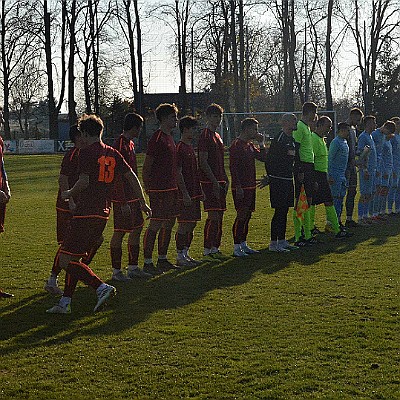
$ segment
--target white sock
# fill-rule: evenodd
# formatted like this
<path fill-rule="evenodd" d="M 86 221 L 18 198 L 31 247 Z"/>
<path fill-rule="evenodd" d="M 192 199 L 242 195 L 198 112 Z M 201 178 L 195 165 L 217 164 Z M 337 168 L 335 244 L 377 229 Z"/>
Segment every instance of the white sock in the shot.
<path fill-rule="evenodd" d="M 205 255 L 209 255 L 211 253 L 211 249 L 207 248 L 204 248 L 204 250 L 203 254 Z"/>
<path fill-rule="evenodd" d="M 127 269 L 129 270 L 127 271 L 132 271 L 139 268 L 138 265 L 128 265 Z"/>
<path fill-rule="evenodd" d="M 240 250 L 241 248 L 241 244 L 234 244 L 234 250 Z"/>
<path fill-rule="evenodd" d="M 178 250 L 177 253 L 177 259 L 181 260 L 185 258 L 184 251 L 185 250 Z"/>
<path fill-rule="evenodd" d="M 167 255 L 159 255 L 158 258 L 160 260 L 166 260 L 167 259 Z"/>
<path fill-rule="evenodd" d="M 145 258 L 144 261 L 145 264 L 152 264 L 153 262 L 152 258 L 148 259 L 149 258 Z"/>
<path fill-rule="evenodd" d="M 113 272 L 114 275 L 119 273 L 120 271 L 121 273 L 121 269 L 117 269 L 115 268 L 114 267 Z"/>
<path fill-rule="evenodd" d="M 217 253 L 219 252 L 219 248 L 213 247 L 212 247 L 210 251 L 212 254 Z"/>

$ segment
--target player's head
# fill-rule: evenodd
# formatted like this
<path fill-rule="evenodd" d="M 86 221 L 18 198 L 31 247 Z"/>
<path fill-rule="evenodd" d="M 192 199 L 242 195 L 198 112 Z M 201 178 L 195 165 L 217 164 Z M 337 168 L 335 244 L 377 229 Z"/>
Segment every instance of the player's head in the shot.
<path fill-rule="evenodd" d="M 192 116 L 183 116 L 179 121 L 179 129 L 183 138 L 185 138 L 191 140 L 195 134 L 195 129 L 198 125 L 198 121 Z"/>
<path fill-rule="evenodd" d="M 393 117 L 389 120 L 395 123 L 396 128 L 395 132 L 398 133 L 400 132 L 400 117 L 396 116 L 394 117 Z"/>
<path fill-rule="evenodd" d="M 387 136 L 390 136 L 394 134 L 396 130 L 396 127 L 395 122 L 387 120 L 383 125 L 382 124 L 381 131 L 382 133 Z"/>
<path fill-rule="evenodd" d="M 327 116 L 323 116 L 319 117 L 316 123 L 316 130 L 315 132 L 321 137 L 326 137 L 332 128 L 332 120 Z"/>
<path fill-rule="evenodd" d="M 287 113 L 282 116 L 281 121 L 282 130 L 285 134 L 290 135 L 297 129 L 297 118 L 295 114 L 289 113 Z"/>
<path fill-rule="evenodd" d="M 143 123 L 144 120 L 142 116 L 136 113 L 127 113 L 124 119 L 123 131 L 131 136 L 136 137 L 139 133 L 142 127 Z"/>
<path fill-rule="evenodd" d="M 308 122 L 312 122 L 316 117 L 317 110 L 318 106 L 313 102 L 305 102 L 302 107 L 302 115 L 303 119 L 307 119 Z"/>
<path fill-rule="evenodd" d="M 223 111 L 224 111 L 222 107 L 216 103 L 212 103 L 207 107 L 206 112 L 206 118 L 208 122 L 208 123 L 212 129 L 216 129 L 221 123 Z"/>
<path fill-rule="evenodd" d="M 166 103 L 162 103 L 164 104 L 161 104 L 156 108 L 155 113 L 156 118 L 163 127 L 165 129 L 170 131 L 176 127 L 177 123 L 177 119 L 178 109 L 175 104 Z"/>
<path fill-rule="evenodd" d="M 337 136 L 339 136 L 342 138 L 347 138 L 349 135 L 350 131 L 350 127 L 349 123 L 345 122 L 341 122 L 338 124 L 337 131 Z"/>
<path fill-rule="evenodd" d="M 101 138 L 103 131 L 104 127 L 103 122 L 101 118 L 94 114 L 83 114 L 78 121 L 78 128 L 82 135 L 84 136 Z"/>
<path fill-rule="evenodd" d="M 241 129 L 242 135 L 243 135 L 248 139 L 254 139 L 257 137 L 258 133 L 258 127 L 259 123 L 257 119 L 249 117 L 241 121 Z"/>
<path fill-rule="evenodd" d="M 349 121 L 350 125 L 355 126 L 357 126 L 362 120 L 364 115 L 360 108 L 356 107 L 355 107 L 351 109 L 349 113 Z"/>
<path fill-rule="evenodd" d="M 371 133 L 375 130 L 377 126 L 376 121 L 376 117 L 372 115 L 368 115 L 363 118 L 364 129 L 367 133 Z"/>
<path fill-rule="evenodd" d="M 178 113 L 178 109 L 175 104 L 166 103 L 162 103 L 156 108 L 155 113 L 156 119 L 161 123 L 172 116 L 176 116 Z"/>
<path fill-rule="evenodd" d="M 73 142 L 76 148 L 82 148 L 84 145 L 83 139 L 81 133 L 78 128 L 78 125 L 76 124 L 72 125 L 71 125 L 69 129 L 69 137 L 72 143 Z"/>

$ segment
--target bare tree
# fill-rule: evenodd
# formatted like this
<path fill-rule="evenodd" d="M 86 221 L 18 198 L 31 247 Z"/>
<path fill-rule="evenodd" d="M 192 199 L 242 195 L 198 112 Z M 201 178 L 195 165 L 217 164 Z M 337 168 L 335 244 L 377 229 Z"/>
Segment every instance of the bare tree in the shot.
<path fill-rule="evenodd" d="M 349 17 L 346 13 L 346 9 L 341 9 L 342 15 L 353 36 L 356 45 L 358 64 L 357 66 L 361 74 L 361 83 L 363 100 L 366 113 L 371 113 L 374 108 L 373 99 L 375 92 L 377 67 L 379 55 L 386 44 L 390 44 L 396 37 L 395 32 L 400 26 L 399 8 L 397 0 L 371 0 L 370 6 L 365 10 L 365 4 L 360 4 L 359 0 L 353 0 L 351 9 L 352 13 Z"/>
<path fill-rule="evenodd" d="M 51 14 L 48 9 L 48 4 L 47 0 L 44 0 L 43 4 L 44 10 L 44 45 L 46 61 L 47 82 L 48 88 L 49 125 L 49 137 L 54 139 L 58 138 L 58 116 L 64 99 L 66 76 L 66 54 L 66 1 L 62 0 L 61 25 L 60 55 L 61 61 L 61 77 L 60 92 L 58 100 L 57 102 L 55 98 L 53 70 L 53 61 L 54 41 L 52 35 L 52 23 Z"/>
<path fill-rule="evenodd" d="M 37 57 L 40 50 L 37 40 L 40 31 L 40 27 L 35 17 L 35 12 L 37 5 L 34 1 L 28 1 L 17 0 L 8 2 L 2 1 L 0 21 L 1 25 L 0 43 L 1 51 L 1 70 L 3 77 L 3 99 L 4 105 L 3 109 L 4 123 L 4 135 L 7 140 L 11 138 L 9 119 L 10 117 L 10 93 L 23 71 L 20 67 L 28 64 Z"/>

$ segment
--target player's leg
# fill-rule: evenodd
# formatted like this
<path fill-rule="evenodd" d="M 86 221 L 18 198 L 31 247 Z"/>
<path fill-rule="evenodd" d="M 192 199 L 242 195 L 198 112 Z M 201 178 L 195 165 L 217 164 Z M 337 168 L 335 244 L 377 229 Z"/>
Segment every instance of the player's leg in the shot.
<path fill-rule="evenodd" d="M 88 251 L 87 255 L 82 258 L 82 262 L 83 262 L 87 265 L 89 265 L 92 261 L 94 257 L 104 241 L 104 237 L 102 234 L 95 242 L 93 245 L 93 247 Z"/>
<path fill-rule="evenodd" d="M 140 251 L 140 241 L 142 229 L 142 225 L 137 227 L 133 228 L 129 235 L 127 247 L 128 247 L 128 260 L 127 275 L 129 279 L 138 278 L 142 278 L 147 279 L 153 276 L 145 272 L 139 267 L 138 262 Z"/>
<path fill-rule="evenodd" d="M 184 221 L 178 222 L 178 227 L 175 236 L 175 240 L 177 252 L 177 258 L 176 265 L 183 267 L 189 267 L 193 265 L 187 256 L 187 251 L 189 247 L 190 234 L 194 228 L 192 223 Z"/>
<path fill-rule="evenodd" d="M 122 247 L 123 239 L 125 235 L 125 231 L 119 230 L 114 230 L 113 235 L 110 241 L 110 252 L 112 269 L 113 269 L 112 275 L 112 279 L 118 281 L 127 281 L 129 280 L 124 274 L 122 270 L 122 252 L 123 254 Z"/>
<path fill-rule="evenodd" d="M 171 240 L 173 225 L 174 227 L 176 219 L 177 218 L 173 217 L 164 221 L 158 235 L 158 257 L 157 266 L 161 271 L 166 272 L 169 270 L 178 268 L 177 266 L 169 261 L 167 257 L 169 245 Z"/>
<path fill-rule="evenodd" d="M 144 265 L 143 270 L 147 273 L 154 275 L 158 275 L 162 273 L 154 266 L 152 256 L 153 258 L 153 253 L 154 247 L 158 232 L 159 232 L 162 226 L 163 222 L 162 220 L 151 219 L 149 224 L 143 236 Z"/>
<path fill-rule="evenodd" d="M 249 213 L 251 216 L 251 212 L 246 208 L 241 208 L 236 210 L 236 217 L 234 223 L 232 227 L 232 231 L 234 243 L 234 248 L 233 255 L 236 257 L 244 257 L 248 255 L 242 248 L 242 243 L 246 241 L 246 237 L 245 233 L 249 218 Z"/>
<path fill-rule="evenodd" d="M 355 198 L 357 193 L 357 174 L 355 170 L 351 170 L 349 180 L 349 185 L 347 189 L 346 202 L 346 226 L 349 227 L 354 227 L 358 224 L 353 220 L 353 215 L 355 202 Z"/>

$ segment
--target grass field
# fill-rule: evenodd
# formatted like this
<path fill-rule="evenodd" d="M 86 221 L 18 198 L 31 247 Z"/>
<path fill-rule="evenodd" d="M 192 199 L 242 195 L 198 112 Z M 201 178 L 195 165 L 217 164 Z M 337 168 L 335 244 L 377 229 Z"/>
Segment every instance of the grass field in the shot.
<path fill-rule="evenodd" d="M 249 243 L 263 252 L 246 260 L 232 259 L 220 264 L 211 263 L 181 272 L 172 272 L 149 281 L 117 285 L 118 295 L 102 313 L 91 313 L 97 299 L 91 289 L 79 285 L 73 301 L 71 315 L 49 315 L 44 312 L 57 300 L 42 290 L 56 250 L 55 229 L 55 198 L 60 156 L 12 156 L 5 159 L 13 196 L 7 211 L 6 232 L 0 236 L 0 286 L 16 295 L 14 299 L 0 301 L 0 399 L 174 399 L 185 398 L 208 399 L 400 399 L 400 370 L 399 265 L 400 219 L 369 228 L 356 228 L 354 237 L 346 241 L 338 241 L 327 235 L 320 236 L 324 243 L 288 254 L 269 253 L 267 249 L 271 212 L 266 189 L 258 192 L 257 210 L 251 223 Z M 105 232 L 106 240 L 92 264 L 93 269 L 105 280 L 111 276 L 108 248 L 112 225 L 111 220 Z M 225 217 L 222 252 L 232 253 L 231 228 L 234 216 L 231 206 Z M 202 224 L 195 233 L 192 255 L 200 258 L 202 247 Z M 323 209 L 318 209 L 319 227 L 324 219 Z M 171 245 L 170 258 L 175 255 Z"/>

